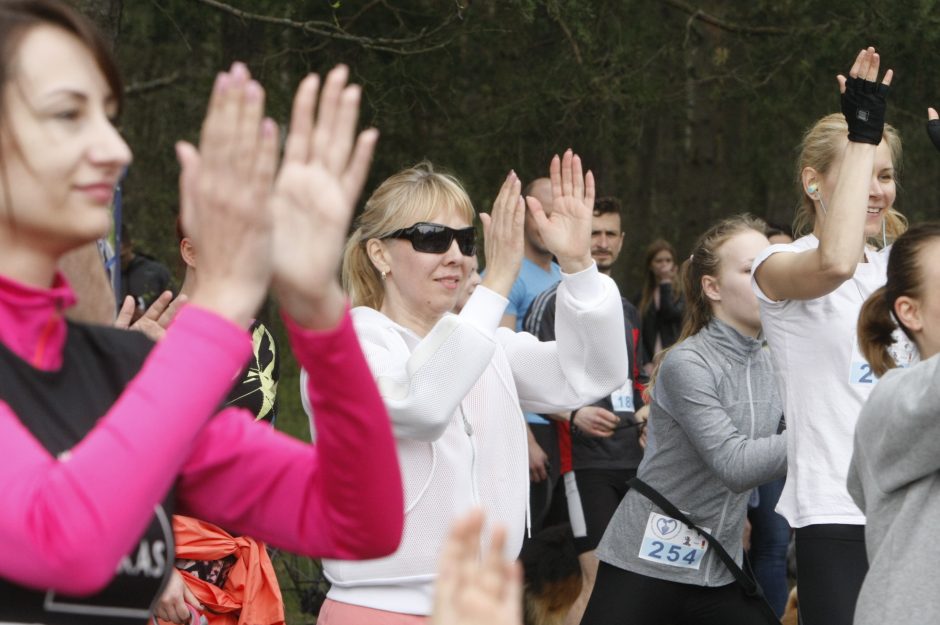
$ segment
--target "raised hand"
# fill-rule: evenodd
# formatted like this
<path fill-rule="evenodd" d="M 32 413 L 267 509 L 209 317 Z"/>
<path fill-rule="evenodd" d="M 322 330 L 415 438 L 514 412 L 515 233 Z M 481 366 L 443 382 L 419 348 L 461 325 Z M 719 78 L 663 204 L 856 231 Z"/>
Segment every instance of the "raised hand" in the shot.
<path fill-rule="evenodd" d="M 171 291 L 164 291 L 137 320 L 132 322 L 136 307 L 135 299 L 129 295 L 125 298 L 117 317 L 114 322 L 114 327 L 142 332 L 152 340 L 156 342 L 162 339 L 169 325 L 178 311 L 188 300 L 187 296 L 183 294 L 174 299 Z"/>
<path fill-rule="evenodd" d="M 477 509 L 456 522 L 452 528 L 443 550 L 439 566 L 431 625 L 522 625 L 522 572 L 519 564 L 505 559 L 502 552 L 505 541 L 505 531 L 502 527 L 494 530 L 490 547 L 481 560 L 480 545 L 483 522 L 483 514 Z"/>
<path fill-rule="evenodd" d="M 273 121 L 263 118 L 264 90 L 251 77 L 245 65 L 236 62 L 229 73 L 220 73 L 216 80 L 201 133 L 199 150 L 184 141 L 177 144 L 177 154 L 182 167 L 180 178 L 181 218 L 184 230 L 200 251 L 199 280 L 191 299 L 192 303 L 211 310 L 243 326 L 248 326 L 266 295 L 271 276 L 272 221 L 266 203 L 273 182 L 277 159 L 277 130 Z"/>
<path fill-rule="evenodd" d="M 550 167 L 550 175 L 553 199 L 551 215 L 547 217 L 539 200 L 531 196 L 526 198 L 531 215 L 535 220 L 543 241 L 548 249 L 557 259 L 563 271 L 567 273 L 575 273 L 589 267 L 593 262 L 590 252 L 590 238 L 595 190 L 593 174 L 589 171 L 583 176 L 581 158 L 568 149 L 560 160 L 557 155 L 553 157 Z"/>
<path fill-rule="evenodd" d="M 849 141 L 878 145 L 882 139 L 886 109 L 886 99 L 893 76 L 893 70 L 887 70 L 880 85 L 877 81 L 880 65 L 880 56 L 872 46 L 859 52 L 847 78 L 841 74 L 837 76 L 840 90 L 842 111 L 849 125 Z"/>
<path fill-rule="evenodd" d="M 480 217 L 483 224 L 486 264 L 486 273 L 482 284 L 488 288 L 507 297 L 518 274 L 524 254 L 524 230 L 525 208 L 521 195 L 521 182 L 515 172 L 511 171 L 505 179 L 495 200 L 490 214 L 481 213 Z"/>
<path fill-rule="evenodd" d="M 356 134 L 361 89 L 356 85 L 347 85 L 348 69 L 340 64 L 327 75 L 321 93 L 319 76 L 311 74 L 302 81 L 295 95 L 285 152 L 269 203 L 275 223 L 273 256 L 275 293 L 286 313 L 303 326 L 314 328 L 331 327 L 340 319 L 345 302 L 338 280 L 338 272 L 346 236 L 356 202 L 364 184 L 378 135 L 374 128 Z"/>

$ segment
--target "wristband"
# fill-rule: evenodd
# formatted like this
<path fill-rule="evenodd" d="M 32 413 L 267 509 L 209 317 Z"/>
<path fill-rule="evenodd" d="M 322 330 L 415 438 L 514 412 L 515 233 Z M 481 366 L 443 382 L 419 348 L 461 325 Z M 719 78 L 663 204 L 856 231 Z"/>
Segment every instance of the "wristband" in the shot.
<path fill-rule="evenodd" d="M 940 151 L 940 119 L 936 120 L 928 120 L 926 128 L 929 137 L 935 147 Z"/>
<path fill-rule="evenodd" d="M 848 125 L 849 132 L 848 137 L 850 141 L 877 145 L 881 142 L 884 130 L 886 107 L 886 99 L 889 89 L 887 85 L 858 78 L 846 78 L 845 92 L 841 96 L 841 109 Z"/>
<path fill-rule="evenodd" d="M 575 425 L 574 420 L 575 414 L 581 409 L 579 408 L 572 410 L 569 417 L 569 423 L 573 428 Z"/>

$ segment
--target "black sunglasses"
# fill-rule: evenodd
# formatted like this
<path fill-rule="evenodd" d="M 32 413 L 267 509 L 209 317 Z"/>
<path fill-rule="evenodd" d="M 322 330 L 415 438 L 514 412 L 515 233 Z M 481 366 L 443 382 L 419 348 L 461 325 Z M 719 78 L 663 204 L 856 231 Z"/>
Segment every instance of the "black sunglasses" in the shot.
<path fill-rule="evenodd" d="M 465 256 L 473 256 L 476 252 L 475 229 L 471 227 L 456 229 L 439 224 L 427 222 L 419 222 L 410 227 L 398 230 L 385 235 L 380 238 L 396 238 L 410 241 L 414 250 L 419 252 L 440 254 L 446 252 L 451 246 L 452 242 L 456 239 L 460 252 Z"/>

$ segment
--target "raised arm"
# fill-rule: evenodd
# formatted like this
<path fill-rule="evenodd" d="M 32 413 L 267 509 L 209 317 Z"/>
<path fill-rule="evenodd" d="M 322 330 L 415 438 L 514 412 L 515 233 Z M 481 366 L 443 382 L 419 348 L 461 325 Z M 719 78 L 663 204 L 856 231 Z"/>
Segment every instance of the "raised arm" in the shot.
<path fill-rule="evenodd" d="M 887 91 L 893 75 L 892 69 L 886 72 L 881 84 L 876 83 L 881 59 L 872 47 L 859 52 L 847 78 L 839 74 L 838 80 L 842 98 L 842 107 L 849 129 L 846 143 L 828 172 L 819 172 L 810 167 L 804 168 L 801 174 L 803 190 L 814 203 L 819 247 L 797 253 L 773 254 L 758 266 L 755 273 L 756 283 L 767 297 L 776 301 L 792 299 L 804 300 L 818 298 L 832 292 L 852 276 L 863 255 L 865 239 L 865 226 L 876 148 L 883 135 Z"/>
<path fill-rule="evenodd" d="M 569 150 L 560 158 L 556 155 L 550 165 L 553 212 L 547 217 L 537 198 L 527 197 L 528 206 L 546 246 L 558 260 L 564 275 L 556 297 L 556 342 L 541 343 L 530 334 L 510 335 L 501 329 L 499 336 L 509 358 L 523 410 L 541 413 L 552 413 L 584 406 L 613 391 L 629 377 L 623 316 L 619 292 L 612 280 L 599 273 L 590 253 L 590 238 L 594 199 L 594 180 L 591 172 L 583 173 L 580 157 Z"/>

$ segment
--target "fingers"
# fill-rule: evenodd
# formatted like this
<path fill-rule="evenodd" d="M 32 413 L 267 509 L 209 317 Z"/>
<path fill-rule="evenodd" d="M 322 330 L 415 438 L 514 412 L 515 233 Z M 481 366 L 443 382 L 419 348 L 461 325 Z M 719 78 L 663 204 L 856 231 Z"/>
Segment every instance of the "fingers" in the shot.
<path fill-rule="evenodd" d="M 576 199 L 582 199 L 584 196 L 584 180 L 581 159 L 577 154 L 573 154 L 571 161 L 571 168 L 572 190 L 573 194 Z"/>
<path fill-rule="evenodd" d="M 173 295 L 171 291 L 167 290 L 160 294 L 160 296 L 155 300 L 153 302 L 144 313 L 143 317 L 153 321 L 157 321 L 173 300 Z"/>
<path fill-rule="evenodd" d="M 199 600 L 191 590 L 188 585 L 187 586 L 184 581 L 183 592 L 183 598 L 185 603 L 191 605 L 198 610 L 204 610 L 204 607 Z"/>
<path fill-rule="evenodd" d="M 839 74 L 836 78 L 839 86 L 840 94 L 844 94 L 846 90 L 846 84 L 847 78 L 843 75 Z"/>
<path fill-rule="evenodd" d="M 359 133 L 353 153 L 343 178 L 343 185 L 348 198 L 357 198 L 361 193 L 367 177 L 380 132 L 376 128 L 371 128 Z"/>
<path fill-rule="evenodd" d="M 529 213 L 535 221 L 537 228 L 541 231 L 543 227 L 549 221 L 539 200 L 532 196 L 528 196 L 525 198 L 529 211 Z"/>
<path fill-rule="evenodd" d="M 114 327 L 124 329 L 128 329 L 133 318 L 133 316 L 136 306 L 133 296 L 127 295 L 124 299 L 116 319 L 115 318 Z"/>
<path fill-rule="evenodd" d="M 570 147 L 563 155 L 561 163 L 561 182 L 562 194 L 565 196 L 571 196 L 573 192 L 572 167 L 573 153 Z"/>
<path fill-rule="evenodd" d="M 193 230 L 193 209 L 195 201 L 196 186 L 200 167 L 200 157 L 195 147 L 187 142 L 179 141 L 175 146 L 177 158 L 181 168 L 179 179 L 180 214 L 184 232 L 192 234 Z"/>
<path fill-rule="evenodd" d="M 259 197 L 258 210 L 267 204 L 264 200 L 272 187 L 277 171 L 278 136 L 276 123 L 268 117 L 261 122 L 260 137 L 256 152 L 253 175 L 255 184 L 251 187 L 259 194 L 263 194 L 264 198 Z"/>
<path fill-rule="evenodd" d="M 868 49 L 862 49 L 857 56 L 855 61 L 849 73 L 852 78 L 864 77 L 867 73 L 870 62 L 869 53 Z"/>
<path fill-rule="evenodd" d="M 184 304 L 188 302 L 188 298 L 185 294 L 181 294 L 171 302 L 157 320 L 157 322 L 162 328 L 166 329 L 170 324 Z"/>
<path fill-rule="evenodd" d="M 589 170 L 585 176 L 584 189 L 584 203 L 588 208 L 591 214 L 593 214 L 595 197 L 596 195 L 596 190 L 594 177 L 592 171 Z"/>
<path fill-rule="evenodd" d="M 561 170 L 561 160 L 557 154 L 554 155 L 550 164 L 549 177 L 550 177 L 551 185 L 552 197 L 555 198 L 562 196 L 563 192 Z"/>
<path fill-rule="evenodd" d="M 311 141 L 313 126 L 313 121 L 320 82 L 318 74 L 309 74 L 301 82 L 294 97 L 289 130 L 284 153 L 284 162 L 306 162 L 310 156 Z"/>
<path fill-rule="evenodd" d="M 486 213 L 480 213 L 479 216 L 483 226 L 484 239 L 488 239 L 491 230 L 492 224 L 492 219 L 490 215 Z"/>
<path fill-rule="evenodd" d="M 263 88 L 255 80 L 250 80 L 245 84 L 240 103 L 238 125 L 233 141 L 236 171 L 241 175 L 248 176 L 252 170 L 257 154 L 256 149 L 261 138 L 260 128 L 264 111 L 265 93 Z"/>
<path fill-rule="evenodd" d="M 334 139 L 334 124 L 339 112 L 340 102 L 348 76 L 348 68 L 343 65 L 339 65 L 330 71 L 325 80 L 319 103 L 319 110 L 313 130 L 312 139 L 312 158 L 323 158 L 328 152 L 330 144 Z"/>
<path fill-rule="evenodd" d="M 893 69 L 890 69 L 885 72 L 882 82 L 885 86 L 890 86 L 893 79 L 894 74 Z"/>
<path fill-rule="evenodd" d="M 360 105 L 361 89 L 360 85 L 349 85 L 344 88 L 341 93 L 334 126 L 331 130 L 331 139 L 326 152 L 323 156 L 329 170 L 338 173 L 343 172 L 347 166 L 355 137 Z"/>
<path fill-rule="evenodd" d="M 935 108 L 931 107 L 927 108 L 928 114 L 928 120 L 935 120 L 940 119 L 940 116 Z"/>
<path fill-rule="evenodd" d="M 242 63 L 234 63 L 229 74 L 223 73 L 217 81 L 215 90 L 218 94 L 213 94 L 200 137 L 200 151 L 206 167 L 224 167 L 231 157 L 232 150 L 239 127 L 239 119 L 244 89 L 249 79 L 248 69 Z"/>
<path fill-rule="evenodd" d="M 503 552 L 506 540 L 506 529 L 500 526 L 493 529 L 488 550 L 483 559 L 478 576 L 478 582 L 480 589 L 487 597 L 499 598 L 503 591 L 504 563 Z"/>

